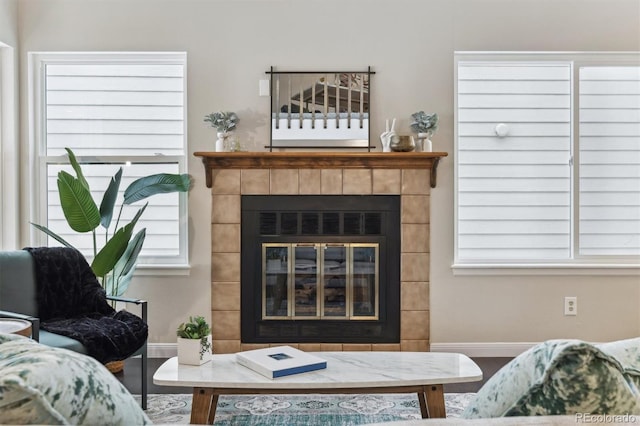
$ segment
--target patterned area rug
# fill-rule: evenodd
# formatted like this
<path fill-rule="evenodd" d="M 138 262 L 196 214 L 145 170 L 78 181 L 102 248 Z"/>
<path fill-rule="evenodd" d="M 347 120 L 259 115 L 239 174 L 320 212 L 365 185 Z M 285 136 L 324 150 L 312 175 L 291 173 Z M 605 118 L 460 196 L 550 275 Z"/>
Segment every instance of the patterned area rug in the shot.
<path fill-rule="evenodd" d="M 413 394 L 368 394 L 338 395 L 311 394 L 307 395 L 261 395 L 239 396 L 220 396 L 214 425 L 271 426 L 346 425 L 356 425 L 379 422 L 417 419 L 421 418 L 417 397 Z M 147 414 L 154 423 L 169 424 L 188 424 L 190 419 L 191 401 L 191 394 L 149 394 Z M 475 394 L 471 393 L 446 393 L 445 398 L 447 417 L 458 417 Z"/>

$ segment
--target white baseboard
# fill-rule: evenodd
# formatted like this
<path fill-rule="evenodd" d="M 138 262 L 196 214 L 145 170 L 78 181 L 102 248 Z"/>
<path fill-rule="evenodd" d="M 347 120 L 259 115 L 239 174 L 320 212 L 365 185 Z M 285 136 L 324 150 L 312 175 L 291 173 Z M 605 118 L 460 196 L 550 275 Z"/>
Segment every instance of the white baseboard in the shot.
<path fill-rule="evenodd" d="M 432 352 L 448 352 L 461 353 L 471 357 L 514 357 L 537 344 L 539 342 L 497 342 L 475 343 L 474 342 L 466 343 L 431 343 L 430 347 Z M 177 343 L 150 343 L 148 346 L 148 356 L 151 358 L 168 358 L 177 356 Z"/>
<path fill-rule="evenodd" d="M 148 343 L 148 358 L 169 358 L 177 356 L 177 343 Z"/>
<path fill-rule="evenodd" d="M 459 343 L 430 343 L 431 352 L 446 352 L 461 353 L 471 357 L 514 357 L 534 346 L 540 342 L 485 342 L 481 343 L 469 342 L 463 342 Z"/>

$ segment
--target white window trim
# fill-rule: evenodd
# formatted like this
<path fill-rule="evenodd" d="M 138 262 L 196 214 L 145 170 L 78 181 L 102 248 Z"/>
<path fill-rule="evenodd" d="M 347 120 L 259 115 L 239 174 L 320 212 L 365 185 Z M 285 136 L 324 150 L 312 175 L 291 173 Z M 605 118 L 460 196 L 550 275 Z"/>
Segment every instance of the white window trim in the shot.
<path fill-rule="evenodd" d="M 554 262 L 511 262 L 507 261 L 493 262 L 465 262 L 458 259 L 458 164 L 457 159 L 454 163 L 454 261 L 451 267 L 454 275 L 573 275 L 606 276 L 615 275 L 636 276 L 640 274 L 640 263 L 637 256 L 581 256 L 574 254 L 578 239 L 579 179 L 579 167 L 574 167 L 572 173 L 571 226 L 572 232 L 571 251 L 573 259 Z M 467 61 L 490 63 L 494 61 L 525 61 L 533 63 L 564 62 L 572 64 L 571 111 L 571 154 L 574 159 L 577 144 L 579 104 L 576 98 L 578 84 L 577 75 L 580 66 L 603 65 L 602 60 L 605 56 L 609 65 L 640 65 L 640 52 L 627 51 L 615 52 L 573 52 L 477 51 L 455 51 L 454 56 L 454 153 L 458 153 L 458 64 Z"/>
<path fill-rule="evenodd" d="M 44 79 L 43 64 L 61 64 L 66 62 L 81 63 L 92 63 L 105 61 L 126 63 L 131 62 L 139 63 L 147 61 L 152 63 L 179 64 L 184 66 L 184 127 L 184 156 L 162 156 L 156 159 L 160 162 L 173 161 L 179 163 L 180 173 L 187 173 L 188 160 L 186 155 L 188 151 L 187 142 L 187 67 L 186 52 L 28 52 L 28 86 L 29 172 L 32 177 L 29 189 L 29 220 L 34 223 L 47 223 L 46 198 L 46 191 L 40 189 L 46 187 L 46 176 L 41 173 L 47 163 L 58 162 L 62 164 L 68 164 L 67 156 L 53 157 L 40 156 L 45 148 L 45 139 L 43 121 L 45 104 L 43 98 Z M 179 215 L 181 224 L 180 245 L 181 259 L 175 263 L 138 263 L 134 276 L 185 276 L 190 274 L 188 230 L 188 193 L 180 193 Z M 29 241 L 32 246 L 46 245 L 47 236 L 30 225 L 29 230 Z M 90 158 L 94 161 L 115 162 L 126 162 L 126 157 L 104 156 Z M 77 156 L 78 161 L 82 163 L 86 158 Z M 80 61 L 77 56 L 80 53 L 84 56 Z"/>

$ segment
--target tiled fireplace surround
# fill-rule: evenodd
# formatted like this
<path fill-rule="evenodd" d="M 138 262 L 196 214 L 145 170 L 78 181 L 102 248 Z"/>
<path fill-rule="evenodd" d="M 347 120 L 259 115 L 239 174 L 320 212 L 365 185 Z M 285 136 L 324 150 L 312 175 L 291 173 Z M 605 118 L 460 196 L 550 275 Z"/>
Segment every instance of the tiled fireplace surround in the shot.
<path fill-rule="evenodd" d="M 432 153 L 431 160 L 424 162 L 389 162 L 377 167 L 378 162 L 328 162 L 312 163 L 292 161 L 290 168 L 286 163 L 263 161 L 234 161 L 234 153 L 195 153 L 203 158 L 207 175 L 207 185 L 211 187 L 212 201 L 211 234 L 212 242 L 211 265 L 211 308 L 213 344 L 215 353 L 228 353 L 265 347 L 267 344 L 250 344 L 241 342 L 240 261 L 240 201 L 242 195 L 350 195 L 354 194 L 373 195 L 380 194 L 401 196 L 401 284 L 400 342 L 396 344 L 304 343 L 289 345 L 308 351 L 428 351 L 430 343 L 429 276 L 430 249 L 429 244 L 430 179 L 433 187 L 438 159 L 447 153 Z M 367 158 L 374 153 L 358 154 Z M 275 153 L 261 153 L 268 158 Z M 403 153 L 389 155 L 409 155 Z"/>

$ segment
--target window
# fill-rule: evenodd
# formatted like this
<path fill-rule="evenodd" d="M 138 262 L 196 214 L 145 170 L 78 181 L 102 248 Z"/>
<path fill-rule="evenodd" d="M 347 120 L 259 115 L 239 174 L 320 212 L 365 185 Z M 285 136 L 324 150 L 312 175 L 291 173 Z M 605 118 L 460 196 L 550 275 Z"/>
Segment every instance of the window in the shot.
<path fill-rule="evenodd" d="M 456 216 L 455 267 L 462 268 L 548 266 L 637 266 L 640 258 L 640 54 L 585 55 L 577 54 L 458 53 L 456 57 Z"/>
<path fill-rule="evenodd" d="M 134 179 L 154 173 L 186 173 L 186 167 L 186 77 L 186 53 L 31 53 L 30 64 L 33 75 L 32 93 L 35 108 L 31 111 L 33 120 L 36 182 L 34 202 L 38 223 L 43 223 L 91 258 L 93 245 L 91 233 L 77 234 L 68 227 L 60 206 L 56 181 L 58 172 L 64 169 L 73 174 L 64 147 L 70 147 L 78 158 L 98 204 L 111 178 L 120 166 L 124 169 L 120 187 L 121 193 Z M 147 228 L 147 237 L 138 263 L 175 266 L 187 264 L 187 194 L 158 194 L 148 199 L 149 205 L 137 226 Z M 124 208 L 121 221 L 128 222 L 144 203 L 139 203 Z M 59 243 L 34 230 L 35 241 L 51 245 Z"/>

